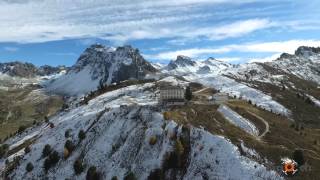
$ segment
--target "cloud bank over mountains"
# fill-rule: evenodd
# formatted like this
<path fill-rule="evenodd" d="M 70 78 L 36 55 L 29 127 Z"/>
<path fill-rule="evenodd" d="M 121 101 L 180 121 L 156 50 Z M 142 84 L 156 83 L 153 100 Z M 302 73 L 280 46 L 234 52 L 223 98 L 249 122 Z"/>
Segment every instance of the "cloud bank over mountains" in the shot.
<path fill-rule="evenodd" d="M 79 40 L 96 38 L 108 41 L 112 45 L 119 45 L 136 43 L 146 56 L 156 61 L 173 59 L 177 54 L 182 54 L 197 58 L 202 56 L 218 54 L 222 57 L 234 56 L 233 52 L 243 52 L 230 59 L 249 59 L 242 53 L 246 52 L 257 53 L 262 52 L 270 54 L 263 54 L 264 58 L 280 52 L 289 52 L 301 45 L 319 46 L 318 39 L 307 35 L 311 31 L 316 31 L 320 29 L 319 15 L 314 7 L 319 3 L 311 0 L 307 5 L 301 1 L 292 2 L 288 0 L 280 1 L 271 0 L 266 2 L 261 0 L 184 0 L 177 1 L 161 0 L 148 1 L 144 0 L 120 0 L 116 1 L 106 0 L 30 0 L 24 1 L 18 0 L 10 1 L 0 1 L 0 45 L 6 43 L 31 44 L 67 40 L 65 39 Z M 11 50 L 20 48 L 6 45 L 2 47 L 11 47 Z M 151 47 L 158 50 L 152 52 Z"/>

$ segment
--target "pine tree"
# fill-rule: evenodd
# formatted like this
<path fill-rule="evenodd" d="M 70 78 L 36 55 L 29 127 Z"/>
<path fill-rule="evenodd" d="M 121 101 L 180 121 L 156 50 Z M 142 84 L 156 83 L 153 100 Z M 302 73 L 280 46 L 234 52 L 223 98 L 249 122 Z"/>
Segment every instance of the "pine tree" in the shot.
<path fill-rule="evenodd" d="M 84 130 L 81 129 L 79 132 L 78 137 L 81 142 L 83 139 L 85 139 L 86 135 L 84 131 Z"/>
<path fill-rule="evenodd" d="M 26 165 L 26 170 L 27 172 L 31 172 L 34 168 L 33 164 L 30 162 Z"/>
<path fill-rule="evenodd" d="M 77 175 L 82 173 L 84 169 L 84 167 L 82 161 L 79 159 L 77 159 L 74 163 L 73 165 L 74 169 L 74 170 Z"/>
<path fill-rule="evenodd" d="M 298 150 L 298 149 L 294 151 L 292 157 L 293 155 L 293 159 L 297 162 L 299 166 L 302 166 L 305 162 L 303 152 L 302 150 Z"/>
<path fill-rule="evenodd" d="M 98 180 L 100 179 L 100 175 L 97 171 L 97 168 L 95 166 L 91 166 L 88 170 L 87 172 L 86 179 L 87 180 Z"/>
<path fill-rule="evenodd" d="M 25 154 L 28 154 L 31 150 L 30 146 L 26 146 L 24 150 Z"/>
<path fill-rule="evenodd" d="M 48 117 L 46 116 L 45 115 L 44 119 L 47 124 L 49 121 Z"/>
<path fill-rule="evenodd" d="M 192 98 L 192 92 L 190 87 L 189 85 L 186 89 L 185 93 L 185 97 L 189 102 Z"/>
<path fill-rule="evenodd" d="M 52 149 L 50 145 L 48 144 L 46 144 L 42 152 L 43 157 L 45 157 L 49 155 L 52 151 Z"/>
<path fill-rule="evenodd" d="M 69 151 L 70 154 L 75 148 L 75 146 L 71 140 L 67 140 L 64 147 Z"/>

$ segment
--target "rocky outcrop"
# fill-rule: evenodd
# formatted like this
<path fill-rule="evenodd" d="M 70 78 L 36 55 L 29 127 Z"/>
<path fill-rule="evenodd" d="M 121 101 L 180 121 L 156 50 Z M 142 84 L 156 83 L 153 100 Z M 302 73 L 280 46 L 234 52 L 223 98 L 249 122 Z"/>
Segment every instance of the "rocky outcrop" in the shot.
<path fill-rule="evenodd" d="M 315 54 L 319 54 L 320 52 L 320 47 L 312 47 L 302 46 L 300 47 L 295 51 L 295 55 L 300 56 L 311 56 Z"/>

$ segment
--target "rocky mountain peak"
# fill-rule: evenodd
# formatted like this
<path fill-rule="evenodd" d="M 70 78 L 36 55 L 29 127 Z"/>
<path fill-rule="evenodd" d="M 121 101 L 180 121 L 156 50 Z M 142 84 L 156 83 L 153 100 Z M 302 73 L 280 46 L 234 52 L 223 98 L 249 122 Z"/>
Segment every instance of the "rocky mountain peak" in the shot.
<path fill-rule="evenodd" d="M 122 64 L 129 65 L 134 61 L 136 62 L 133 62 L 139 64 L 144 64 L 145 60 L 144 59 L 140 54 L 138 49 L 136 49 L 129 45 L 124 46 L 115 48 L 113 47 L 107 47 L 103 45 L 99 44 L 93 44 L 84 51 L 81 55 L 77 61 L 77 62 L 73 67 L 73 69 L 79 71 L 81 70 L 88 65 L 89 65 L 94 68 L 98 68 L 98 69 L 105 66 L 106 65 L 115 63 L 116 64 Z"/>
<path fill-rule="evenodd" d="M 181 55 L 178 55 L 175 61 L 176 63 L 183 66 L 187 66 L 189 65 L 193 66 L 195 63 L 195 61 L 194 61 L 189 57 Z"/>
<path fill-rule="evenodd" d="M 168 67 L 169 70 L 172 70 L 177 68 L 178 66 L 183 67 L 189 66 L 193 66 L 197 63 L 194 61 L 189 57 L 181 55 L 178 55 L 176 59 L 177 60 L 174 60 L 170 61 L 170 62 L 167 67 Z"/>
<path fill-rule="evenodd" d="M 72 66 L 70 71 L 67 74 L 56 81 L 53 84 L 54 89 L 61 89 L 63 93 L 67 92 L 67 94 L 74 95 L 84 94 L 90 91 L 97 89 L 98 86 L 102 85 L 109 85 L 112 83 L 126 80 L 131 79 L 137 79 L 144 78 L 146 74 L 158 71 L 148 62 L 142 57 L 138 50 L 130 46 L 124 46 L 115 48 L 111 47 L 107 47 L 103 45 L 99 44 L 94 44 L 87 48 L 81 55 L 77 61 L 75 65 Z M 86 83 L 90 83 L 90 87 L 79 89 L 77 92 L 73 91 L 71 85 L 77 82 L 68 82 L 75 78 L 80 79 Z M 66 84 L 66 83 L 70 83 L 70 88 L 64 88 L 61 86 Z"/>
<path fill-rule="evenodd" d="M 207 60 L 203 61 L 205 63 L 210 65 L 221 64 L 229 64 L 227 63 L 222 61 L 214 58 L 213 57 L 209 57 Z"/>
<path fill-rule="evenodd" d="M 279 58 L 280 59 L 290 59 L 295 58 L 295 55 L 294 55 L 287 53 L 282 53 Z"/>
<path fill-rule="evenodd" d="M 312 47 L 303 46 L 299 47 L 295 52 L 295 55 L 299 56 L 303 56 L 306 57 L 311 56 L 315 54 L 320 54 L 320 47 Z"/>

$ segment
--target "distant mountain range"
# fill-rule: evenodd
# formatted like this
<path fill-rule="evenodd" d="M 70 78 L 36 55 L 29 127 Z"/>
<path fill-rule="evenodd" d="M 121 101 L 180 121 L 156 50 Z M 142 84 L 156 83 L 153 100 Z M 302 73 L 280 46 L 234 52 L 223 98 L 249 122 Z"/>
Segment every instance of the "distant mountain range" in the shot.
<path fill-rule="evenodd" d="M 59 73 L 64 70 L 68 70 L 68 68 L 64 66 L 53 67 L 51 66 L 46 65 L 38 67 L 30 63 L 15 61 L 16 62 L 0 63 L 0 73 L 9 75 L 10 76 L 15 76 L 19 77 L 30 78 L 38 76 L 46 76 Z"/>
<path fill-rule="evenodd" d="M 163 68 L 164 71 L 173 73 L 177 75 L 181 75 L 190 73 L 201 74 L 220 74 L 225 76 L 229 76 L 236 79 L 249 80 L 255 79 L 272 78 L 271 74 L 272 75 L 284 75 L 289 74 L 294 75 L 305 80 L 314 82 L 320 85 L 320 55 L 319 48 L 305 47 L 299 47 L 293 56 L 286 53 L 282 54 L 279 58 L 275 60 L 270 62 L 260 63 L 250 63 L 235 65 L 220 61 L 213 58 L 208 58 L 207 60 L 203 61 L 192 60 L 191 58 L 184 56 L 178 56 L 176 60 L 171 61 L 167 66 Z"/>
<path fill-rule="evenodd" d="M 60 73 L 62 71 L 66 71 L 67 73 L 54 79 L 46 85 L 49 90 L 70 95 L 75 95 L 84 94 L 96 89 L 100 85 L 110 85 L 111 83 L 118 82 L 130 79 L 142 79 L 148 74 L 152 74 L 159 72 L 182 76 L 191 74 L 196 75 L 219 75 L 240 81 L 249 83 L 248 81 L 272 82 L 276 84 L 282 83 L 286 80 L 288 80 L 288 76 L 295 77 L 318 84 L 320 84 L 320 48 L 306 47 L 299 47 L 293 55 L 284 53 L 277 59 L 271 62 L 259 63 L 250 63 L 235 65 L 231 64 L 211 58 L 204 61 L 200 61 L 181 55 L 179 55 L 176 59 L 171 61 L 166 65 L 153 64 L 144 59 L 139 52 L 139 50 L 129 46 L 120 47 L 116 48 L 108 47 L 98 44 L 94 44 L 86 49 L 80 56 L 75 64 L 71 68 L 63 66 L 53 67 L 48 65 L 37 67 L 30 63 L 14 62 L 0 63 L 0 72 L 6 75 L 29 78 L 37 76 L 46 76 Z"/>

